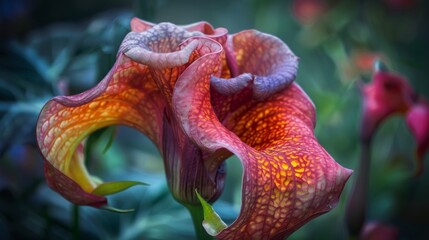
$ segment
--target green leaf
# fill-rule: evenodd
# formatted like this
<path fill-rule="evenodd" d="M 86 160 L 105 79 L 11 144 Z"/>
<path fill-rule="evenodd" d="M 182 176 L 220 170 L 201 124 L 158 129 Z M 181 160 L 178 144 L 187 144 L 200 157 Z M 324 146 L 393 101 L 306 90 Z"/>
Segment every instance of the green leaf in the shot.
<path fill-rule="evenodd" d="M 91 192 L 94 194 L 104 196 L 124 191 L 125 190 L 136 185 L 146 185 L 148 184 L 136 181 L 120 181 L 116 182 L 105 182 L 101 184 L 95 189 Z"/>
<path fill-rule="evenodd" d="M 104 154 L 108 151 L 111 146 L 112 146 L 115 135 L 116 129 L 115 127 L 108 127 L 106 131 L 106 132 L 109 136 L 108 141 L 104 147 L 104 149 L 102 151 L 103 155 Z"/>
<path fill-rule="evenodd" d="M 117 213 L 127 213 L 132 212 L 135 210 L 133 209 L 119 209 L 109 206 L 105 206 L 101 207 L 101 209 Z"/>
<path fill-rule="evenodd" d="M 101 144 L 105 144 L 102 148 L 101 153 L 104 154 L 107 152 L 112 145 L 114 140 L 116 130 L 116 126 L 110 126 L 108 127 L 102 128 L 97 130 L 90 135 L 87 139 L 85 146 L 85 148 L 86 164 L 90 166 L 93 159 L 92 158 L 93 153 Z M 106 141 L 107 138 L 107 143 Z"/>
<path fill-rule="evenodd" d="M 205 229 L 210 236 L 215 236 L 220 232 L 226 228 L 227 226 L 222 220 L 219 215 L 215 212 L 211 205 L 204 200 L 199 194 L 196 189 L 195 191 L 200 202 L 203 208 L 204 219 L 202 224 Z"/>

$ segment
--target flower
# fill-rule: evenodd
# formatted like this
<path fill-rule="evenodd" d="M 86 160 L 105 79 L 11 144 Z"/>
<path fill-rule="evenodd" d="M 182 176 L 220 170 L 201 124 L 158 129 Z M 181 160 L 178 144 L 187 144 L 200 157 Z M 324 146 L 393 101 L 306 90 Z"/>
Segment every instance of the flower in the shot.
<path fill-rule="evenodd" d="M 414 91 L 403 76 L 384 70 L 380 62 L 376 62 L 375 72 L 372 78 L 372 82 L 361 86 L 361 90 L 363 99 L 363 115 L 361 132 L 362 140 L 365 141 L 369 141 L 382 121 L 394 114 L 405 114 L 413 104 L 415 96 Z"/>
<path fill-rule="evenodd" d="M 321 18 L 321 16 L 327 12 L 328 6 L 326 2 L 322 0 L 294 0 L 292 3 L 292 8 L 294 16 L 299 22 L 305 25 L 313 24 L 314 23 Z"/>
<path fill-rule="evenodd" d="M 267 238 L 271 239 L 287 236 L 311 219 L 332 209 L 336 204 L 351 171 L 340 166 L 319 144 L 314 136 L 315 116 L 314 105 L 302 89 L 293 81 L 297 73 L 298 59 L 281 39 L 253 30 L 246 30 L 229 36 L 224 28 L 215 28 L 204 22 L 183 26 L 166 23 L 154 24 L 135 18 L 130 22 L 132 31 L 125 37 L 118 53 L 116 63 L 104 79 L 95 87 L 83 93 L 72 96 L 58 96 L 49 101 L 41 111 L 37 126 L 38 143 L 45 160 L 45 175 L 49 186 L 73 203 L 98 207 L 107 205 L 107 198 L 97 193 L 98 183 L 92 180 L 84 165 L 81 142 L 92 132 L 105 126 L 121 124 L 136 128 L 152 140 L 163 155 L 169 188 L 176 199 L 183 204 L 200 204 L 194 189 L 208 202 L 214 202 L 223 191 L 225 170 L 223 165 L 226 158 L 235 153 L 243 165 L 242 209 L 236 221 L 216 234 L 219 239 Z"/>
<path fill-rule="evenodd" d="M 375 71 L 371 83 L 361 86 L 361 90 L 363 97 L 363 115 L 361 132 L 362 142 L 369 142 L 380 124 L 391 115 L 397 114 L 406 115 L 406 120 L 407 124 L 415 138 L 418 146 L 416 152 L 417 162 L 416 175 L 422 174 L 423 168 L 422 160 L 429 147 L 429 106 L 425 99 L 416 93 L 409 84 L 406 78 L 396 73 L 390 72 L 383 68 L 382 63 L 377 62 Z"/>
<path fill-rule="evenodd" d="M 360 239 L 369 240 L 394 240 L 399 238 L 399 233 L 398 229 L 394 226 L 385 223 L 377 222 L 368 222 L 364 227 L 361 234 Z"/>

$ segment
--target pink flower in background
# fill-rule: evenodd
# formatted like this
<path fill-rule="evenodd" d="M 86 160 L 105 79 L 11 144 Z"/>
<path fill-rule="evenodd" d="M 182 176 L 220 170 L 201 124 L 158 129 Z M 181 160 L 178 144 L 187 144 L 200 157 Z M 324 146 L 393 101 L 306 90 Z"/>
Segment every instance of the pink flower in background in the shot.
<path fill-rule="evenodd" d="M 388 72 L 380 69 L 377 69 L 372 78 L 371 82 L 362 86 L 361 89 L 363 100 L 363 121 L 361 130 L 362 132 L 362 136 L 365 140 L 369 140 L 373 135 L 380 124 L 388 117 L 394 114 L 405 114 L 413 104 L 415 93 L 404 77 L 395 73 Z"/>
<path fill-rule="evenodd" d="M 325 13 L 327 9 L 327 5 L 325 1 L 323 0 L 294 0 L 292 4 L 292 10 L 295 17 L 301 24 L 311 24 L 313 23 Z"/>
<path fill-rule="evenodd" d="M 370 222 L 366 224 L 362 230 L 362 233 L 360 237 L 361 240 L 395 240 L 399 238 L 399 233 L 397 228 L 391 225 L 386 224 L 378 222 Z"/>
<path fill-rule="evenodd" d="M 370 141 L 376 130 L 383 121 L 392 115 L 397 114 L 405 116 L 409 127 L 416 140 L 417 146 L 416 156 L 418 161 L 416 171 L 417 174 L 421 174 L 423 166 L 421 162 L 429 147 L 429 108 L 427 102 L 415 92 L 409 84 L 406 78 L 396 73 L 391 72 L 378 68 L 374 74 L 371 82 L 361 86 L 361 90 L 363 97 L 363 116 L 361 134 L 363 141 Z"/>
<path fill-rule="evenodd" d="M 420 175 L 422 173 L 424 164 L 422 162 L 424 158 L 425 154 L 429 148 L 429 105 L 425 100 L 421 100 L 413 105 L 407 113 L 406 120 L 409 127 L 416 140 L 417 144 L 416 157 L 417 155 L 417 163 L 418 167 L 417 168 L 416 175 Z"/>

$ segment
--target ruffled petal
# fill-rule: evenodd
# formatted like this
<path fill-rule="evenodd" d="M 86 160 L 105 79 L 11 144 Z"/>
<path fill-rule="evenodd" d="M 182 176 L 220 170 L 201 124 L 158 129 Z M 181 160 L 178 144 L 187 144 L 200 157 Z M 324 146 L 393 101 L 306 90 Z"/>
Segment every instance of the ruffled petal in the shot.
<path fill-rule="evenodd" d="M 266 98 L 272 94 L 290 85 L 296 77 L 298 65 L 298 59 L 283 41 L 274 36 L 254 30 L 246 30 L 229 37 L 225 51 L 231 53 L 226 59 L 231 70 L 233 78 L 221 78 L 213 77 L 212 82 L 212 86 L 219 92 L 228 95 L 240 92 L 243 88 L 251 83 L 253 91 L 253 97 L 261 100 Z"/>
<path fill-rule="evenodd" d="M 224 56 L 222 72 L 221 76 L 211 76 L 211 83 L 212 105 L 216 114 L 221 121 L 232 111 L 253 99 L 262 100 L 272 94 L 285 88 L 292 83 L 296 76 L 298 64 L 298 59 L 283 41 L 274 36 L 253 30 L 246 30 L 230 36 L 229 37 L 224 47 L 225 56 Z"/>
<path fill-rule="evenodd" d="M 197 30 L 206 30 L 212 28 L 208 25 L 203 23 L 185 26 L 181 27 L 170 23 L 160 23 L 149 28 L 150 24 L 138 19 L 134 19 L 131 25 L 138 29 L 145 29 L 145 32 L 130 32 L 124 39 L 120 47 L 119 53 L 123 53 L 135 61 L 148 66 L 152 68 L 151 74 L 155 75 L 157 85 L 162 93 L 170 104 L 173 89 L 180 72 L 186 68 L 186 63 L 191 62 L 196 57 L 191 55 L 198 45 L 197 41 L 189 41 L 185 44 L 183 44 L 185 40 L 195 37 L 208 37 L 216 41 L 226 41 L 227 31 L 221 29 L 217 30 L 213 29 L 207 33 L 213 35 L 207 35 Z"/>
<path fill-rule="evenodd" d="M 274 239 L 286 236 L 314 217 L 333 208 L 336 204 L 343 187 L 351 172 L 337 164 L 332 158 L 318 143 L 313 133 L 314 121 L 314 107 L 303 91 L 295 84 L 282 90 L 263 101 L 252 100 L 228 115 L 221 124 L 211 105 L 210 80 L 218 64 L 221 54 L 217 52 L 203 56 L 191 64 L 179 77 L 173 95 L 173 107 L 186 134 L 201 148 L 211 152 L 221 149 L 226 149 L 238 156 L 242 163 L 244 171 L 243 182 L 243 196 L 242 209 L 238 218 L 234 223 L 216 236 L 220 239 Z M 206 164 L 209 169 L 216 169 L 223 159 L 206 159 Z"/>
<path fill-rule="evenodd" d="M 296 84 L 292 84 L 290 87 L 267 99 L 263 102 L 249 103 L 230 115 L 225 121 L 225 126 L 239 136 L 241 140 L 251 147 L 250 151 L 241 159 L 248 165 L 243 180 L 243 198 L 241 214 L 235 223 L 218 236 L 225 239 L 238 239 L 242 236 L 271 239 L 280 239 L 289 235 L 308 221 L 317 216 L 332 209 L 337 203 L 345 183 L 352 172 L 337 164 L 332 158 L 319 144 L 313 132 L 315 122 L 314 107 L 304 92 Z"/>
<path fill-rule="evenodd" d="M 37 125 L 37 138 L 40 150 L 47 161 L 45 169 L 48 184 L 73 203 L 91 205 L 97 204 L 99 200 L 96 196 L 90 194 L 97 185 L 86 171 L 83 157 L 78 148 L 79 144 L 92 132 L 105 126 L 123 124 L 140 130 L 159 146 L 161 141 L 162 113 L 165 103 L 155 83 L 151 78 L 147 67 L 131 61 L 121 54 L 115 65 L 103 81 L 92 89 L 79 95 L 55 97 L 46 104 L 40 114 Z M 94 198 L 96 202 L 91 202 L 90 198 Z"/>
<path fill-rule="evenodd" d="M 199 22 L 187 25 L 177 26 L 187 31 L 192 32 L 195 34 L 203 36 L 208 37 L 222 44 L 226 41 L 227 37 L 227 29 L 223 28 L 215 28 L 210 24 L 206 22 L 202 21 L 203 22 Z M 147 30 L 155 26 L 156 24 L 134 17 L 131 21 L 130 25 L 133 32 L 142 32 Z"/>
<path fill-rule="evenodd" d="M 48 184 L 54 189 L 71 201 L 80 204 L 85 201 L 76 201 L 77 197 L 73 196 L 73 192 L 81 198 L 88 198 L 90 193 L 95 189 L 96 183 L 92 180 L 85 167 L 83 158 L 77 156 L 76 148 L 89 134 L 100 128 L 111 125 L 125 125 L 138 129 L 146 135 L 156 144 L 158 148 L 162 150 L 162 138 L 163 116 L 165 111 L 171 112 L 171 96 L 176 80 L 188 63 L 194 61 L 214 48 L 221 53 L 221 44 L 204 37 L 191 37 L 199 34 L 193 33 L 169 23 L 164 23 L 153 26 L 144 32 L 128 34 L 121 45 L 117 61 L 105 79 L 92 89 L 84 93 L 66 97 L 62 96 L 54 98 L 45 105 L 38 120 L 37 131 L 38 143 L 43 155 L 52 167 L 47 167 Z M 70 180 L 54 185 L 56 173 L 51 173 L 54 168 Z M 79 190 L 73 183 L 77 184 L 86 194 Z M 92 206 L 97 204 L 85 203 Z"/>

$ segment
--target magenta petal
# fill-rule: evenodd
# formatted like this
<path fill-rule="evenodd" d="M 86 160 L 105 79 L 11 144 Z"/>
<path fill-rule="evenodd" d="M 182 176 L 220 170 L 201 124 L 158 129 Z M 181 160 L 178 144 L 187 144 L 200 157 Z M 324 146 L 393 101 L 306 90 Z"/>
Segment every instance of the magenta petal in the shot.
<path fill-rule="evenodd" d="M 408 111 L 406 120 L 409 127 L 416 140 L 418 146 L 417 147 L 416 156 L 417 154 L 417 164 L 416 175 L 422 174 L 423 168 L 423 164 L 422 162 L 425 154 L 429 148 L 429 105 L 425 102 L 420 102 L 416 104 Z"/>
<path fill-rule="evenodd" d="M 404 114 L 409 109 L 412 104 L 415 94 L 405 77 L 393 73 L 382 71 L 378 71 L 373 74 L 372 82 L 361 87 L 361 89 L 363 100 L 363 117 L 361 134 L 364 141 L 371 139 L 376 130 L 381 123 L 383 121 L 388 117 L 394 114 Z"/>

